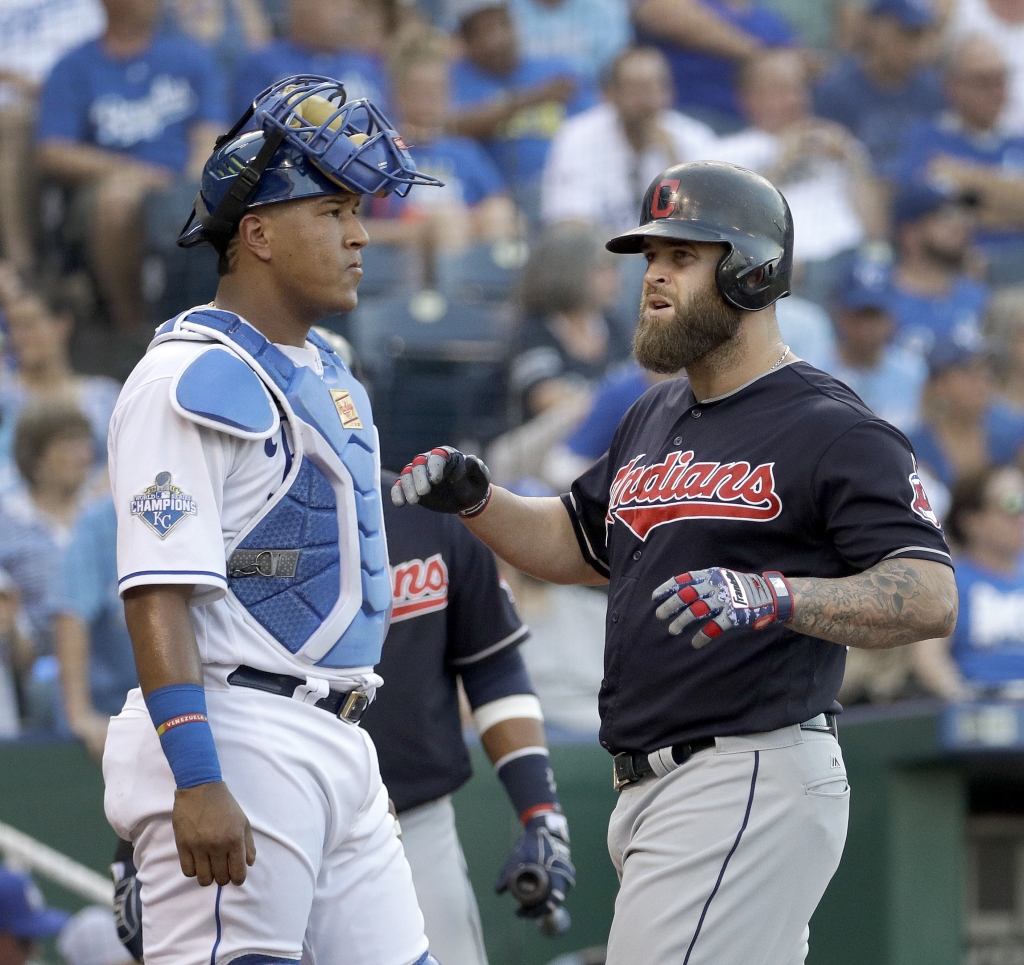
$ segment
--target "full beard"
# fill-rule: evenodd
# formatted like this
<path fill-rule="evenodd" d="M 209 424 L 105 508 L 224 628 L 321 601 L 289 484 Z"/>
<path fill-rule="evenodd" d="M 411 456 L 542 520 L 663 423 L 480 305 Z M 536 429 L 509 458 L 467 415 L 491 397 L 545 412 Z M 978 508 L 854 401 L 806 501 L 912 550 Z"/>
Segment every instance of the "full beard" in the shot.
<path fill-rule="evenodd" d="M 674 317 L 666 320 L 652 318 L 646 308 L 647 296 L 658 291 L 645 288 L 637 330 L 633 342 L 633 355 L 642 367 L 656 373 L 671 374 L 700 362 L 713 352 L 729 342 L 737 335 L 744 312 L 726 302 L 715 287 L 694 291 L 685 305 L 676 304 Z"/>

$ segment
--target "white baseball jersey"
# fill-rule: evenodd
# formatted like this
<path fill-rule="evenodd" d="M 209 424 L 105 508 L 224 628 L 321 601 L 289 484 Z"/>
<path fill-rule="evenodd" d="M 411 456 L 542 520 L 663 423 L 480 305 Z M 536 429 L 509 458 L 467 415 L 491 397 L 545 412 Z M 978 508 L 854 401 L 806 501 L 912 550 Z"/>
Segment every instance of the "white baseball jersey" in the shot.
<path fill-rule="evenodd" d="M 118 518 L 118 572 L 120 593 L 134 586 L 157 584 L 195 584 L 192 617 L 208 688 L 227 689 L 226 675 L 241 664 L 270 672 L 304 676 L 311 673 L 329 681 L 379 683 L 371 668 L 315 668 L 273 641 L 257 627 L 235 597 L 227 592 L 227 547 L 283 484 L 296 443 L 283 420 L 273 435 L 263 441 L 239 438 L 182 417 L 171 404 L 171 386 L 176 375 L 211 346 L 207 342 L 169 341 L 152 348 L 126 381 L 111 420 L 108 442 L 112 490 Z M 323 366 L 318 352 L 307 343 L 306 347 L 277 346 L 292 362 L 322 374 Z"/>

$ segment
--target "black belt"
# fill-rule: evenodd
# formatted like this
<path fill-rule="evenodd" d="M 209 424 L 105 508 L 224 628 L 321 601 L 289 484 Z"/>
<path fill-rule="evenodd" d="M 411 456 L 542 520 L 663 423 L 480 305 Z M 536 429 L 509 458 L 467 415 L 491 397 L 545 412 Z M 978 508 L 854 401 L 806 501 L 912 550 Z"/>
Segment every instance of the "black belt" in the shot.
<path fill-rule="evenodd" d="M 307 686 L 307 679 L 288 675 L 271 673 L 242 665 L 228 675 L 227 680 L 229 684 L 248 688 L 290 698 L 295 697 L 297 688 Z M 347 722 L 357 724 L 370 702 L 370 697 L 362 690 L 354 689 L 347 691 L 329 691 L 328 695 L 314 702 L 313 706 L 322 709 Z"/>
<path fill-rule="evenodd" d="M 650 754 L 643 752 L 627 752 L 616 753 L 613 760 L 614 788 L 617 791 L 655 772 L 650 762 Z M 685 763 L 695 754 L 715 746 L 716 738 L 708 737 L 693 742 L 676 744 L 671 747 L 671 755 L 676 767 Z M 800 725 L 801 729 L 831 733 L 837 737 L 837 722 L 834 714 L 826 713 Z M 825 719 L 819 724 L 821 718 Z"/>
<path fill-rule="evenodd" d="M 616 791 L 655 772 L 649 761 L 649 754 L 642 752 L 622 752 L 615 755 L 613 760 L 614 770 L 614 785 Z M 715 746 L 716 740 L 713 736 L 688 743 L 673 745 L 671 749 L 673 760 L 677 766 L 683 764 L 696 753 Z"/>

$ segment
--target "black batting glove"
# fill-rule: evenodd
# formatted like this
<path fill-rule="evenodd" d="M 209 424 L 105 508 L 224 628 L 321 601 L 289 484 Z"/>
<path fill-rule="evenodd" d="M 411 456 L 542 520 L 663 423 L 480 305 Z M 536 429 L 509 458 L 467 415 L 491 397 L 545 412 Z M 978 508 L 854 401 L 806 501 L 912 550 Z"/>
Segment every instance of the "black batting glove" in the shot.
<path fill-rule="evenodd" d="M 487 505 L 491 494 L 489 470 L 479 458 L 473 455 L 467 456 L 452 447 L 444 446 L 419 455 L 403 470 L 397 483 L 392 487 L 391 495 L 394 505 L 418 504 L 432 511 L 459 515 L 468 518 L 479 515 Z"/>
<path fill-rule="evenodd" d="M 564 815 L 550 810 L 529 819 L 511 855 L 502 869 L 495 890 L 500 894 L 510 890 L 519 903 L 516 913 L 520 917 L 539 918 L 551 913 L 564 902 L 567 892 L 575 883 L 575 869 L 570 856 L 568 826 Z M 543 890 L 531 894 L 527 902 L 517 886 L 523 872 L 528 874 L 532 882 L 541 884 Z"/>

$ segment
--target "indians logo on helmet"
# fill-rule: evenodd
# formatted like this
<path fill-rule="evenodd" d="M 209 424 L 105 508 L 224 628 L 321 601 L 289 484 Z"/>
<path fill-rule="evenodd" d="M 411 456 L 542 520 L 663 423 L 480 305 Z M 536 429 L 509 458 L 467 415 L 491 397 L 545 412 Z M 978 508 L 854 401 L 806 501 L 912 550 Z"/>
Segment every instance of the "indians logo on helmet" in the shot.
<path fill-rule="evenodd" d="M 941 529 L 940 521 L 931 506 L 920 476 L 915 470 L 908 478 L 913 491 L 913 499 L 911 505 L 912 510 L 924 519 Z"/>
<path fill-rule="evenodd" d="M 670 216 L 676 208 L 676 202 L 672 195 L 678 188 L 680 183 L 679 179 L 661 180 L 654 192 L 651 203 L 651 218 L 664 218 Z M 662 197 L 665 188 L 668 189 L 668 197 L 663 204 Z"/>
<path fill-rule="evenodd" d="M 449 575 L 446 564 L 439 552 L 425 560 L 415 559 L 403 562 L 392 567 L 393 585 L 393 600 L 392 623 L 444 609 L 448 606 Z"/>
<path fill-rule="evenodd" d="M 606 524 L 611 525 L 618 519 L 643 541 L 656 526 L 688 519 L 729 519 L 764 522 L 776 519 L 782 510 L 782 502 L 775 489 L 774 462 L 753 467 L 745 461 L 727 463 L 694 461 L 694 451 L 671 452 L 661 462 L 651 465 L 641 464 L 642 453 L 620 469 L 612 482 Z"/>

